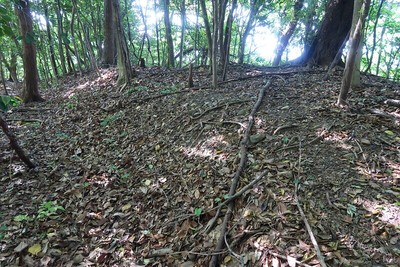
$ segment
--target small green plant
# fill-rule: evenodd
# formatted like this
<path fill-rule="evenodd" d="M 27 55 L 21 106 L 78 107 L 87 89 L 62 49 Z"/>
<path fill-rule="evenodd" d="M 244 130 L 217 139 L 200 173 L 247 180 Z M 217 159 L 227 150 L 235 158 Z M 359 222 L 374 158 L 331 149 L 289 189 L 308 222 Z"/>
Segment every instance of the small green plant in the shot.
<path fill-rule="evenodd" d="M 285 135 L 282 139 L 282 141 L 284 144 L 288 144 L 289 142 L 289 138 L 286 136 Z"/>
<path fill-rule="evenodd" d="M 27 215 L 17 215 L 14 217 L 14 221 L 19 222 L 30 221 L 34 220 L 34 217 L 31 217 Z"/>
<path fill-rule="evenodd" d="M 63 211 L 65 210 L 63 206 L 57 205 L 53 202 L 52 201 L 48 201 L 41 204 L 38 211 L 38 215 L 37 218 L 42 218 L 47 217 L 54 214 L 58 211 Z"/>
<path fill-rule="evenodd" d="M 116 165 L 112 164 L 108 166 L 107 172 L 110 173 L 115 173 L 118 169 L 118 167 Z"/>
<path fill-rule="evenodd" d="M 77 103 L 69 101 L 65 103 L 65 106 L 69 109 L 75 109 L 77 107 Z"/>
<path fill-rule="evenodd" d="M 1 95 L 0 96 L 0 110 L 6 111 L 11 107 L 15 107 L 21 104 L 22 103 L 22 99 L 21 98 L 17 96 Z"/>
<path fill-rule="evenodd" d="M 109 123 L 114 122 L 122 118 L 124 114 L 125 113 L 121 111 L 119 112 L 118 112 L 112 115 L 108 115 L 108 116 L 102 119 L 101 118 L 100 125 L 105 127 L 105 125 L 106 127 Z"/>
<path fill-rule="evenodd" d="M 351 216 L 352 217 L 354 217 L 357 213 L 357 207 L 351 204 L 348 204 L 347 207 L 347 214 Z"/>
<path fill-rule="evenodd" d="M 9 228 L 5 225 L 0 225 L 0 241 L 4 239 L 5 236 L 8 229 Z"/>
<path fill-rule="evenodd" d="M 68 139 L 69 137 L 69 135 L 65 133 L 61 132 L 57 132 L 55 135 L 60 138 L 63 139 Z"/>
<path fill-rule="evenodd" d="M 199 217 L 202 213 L 202 209 L 200 208 L 195 208 L 194 212 L 195 216 Z"/>

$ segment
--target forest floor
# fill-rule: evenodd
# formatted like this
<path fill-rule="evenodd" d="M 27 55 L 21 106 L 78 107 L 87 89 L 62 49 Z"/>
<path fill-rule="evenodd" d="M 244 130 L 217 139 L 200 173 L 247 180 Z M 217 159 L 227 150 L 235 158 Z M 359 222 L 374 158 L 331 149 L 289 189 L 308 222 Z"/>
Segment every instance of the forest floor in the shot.
<path fill-rule="evenodd" d="M 376 77 L 362 76 L 362 90 L 350 92 L 349 109 L 337 108 L 335 104 L 340 88 L 342 71 L 338 71 L 327 81 L 323 80 L 324 70 L 295 68 L 278 69 L 235 65 L 230 68 L 227 82 L 214 89 L 210 88 L 210 78 L 205 68 L 194 69 L 195 89 L 186 89 L 188 70 L 140 69 L 131 86 L 122 90 L 117 87 L 115 69 L 101 70 L 79 77 L 68 76 L 60 80 L 58 86 L 43 92 L 46 102 L 20 106 L 3 115 L 22 146 L 38 167 L 29 171 L 11 149 L 4 134 L 0 134 L 0 266 L 208 266 L 221 234 L 221 225 L 228 208 L 220 203 L 226 201 L 233 177 L 240 167 L 241 149 L 249 121 L 254 120 L 247 146 L 247 161 L 239 180 L 237 192 L 256 178 L 262 178 L 231 202 L 234 206 L 225 237 L 226 248 L 220 253 L 221 266 L 321 266 L 310 236 L 315 238 L 327 266 L 400 266 L 400 109 L 386 104 L 385 100 L 399 98 L 400 86 Z M 262 88 L 266 90 L 261 106 L 254 117 L 249 116 Z M 213 225 L 218 206 L 222 207 L 217 222 Z M 311 226 L 311 233 L 307 231 L 306 222 Z"/>

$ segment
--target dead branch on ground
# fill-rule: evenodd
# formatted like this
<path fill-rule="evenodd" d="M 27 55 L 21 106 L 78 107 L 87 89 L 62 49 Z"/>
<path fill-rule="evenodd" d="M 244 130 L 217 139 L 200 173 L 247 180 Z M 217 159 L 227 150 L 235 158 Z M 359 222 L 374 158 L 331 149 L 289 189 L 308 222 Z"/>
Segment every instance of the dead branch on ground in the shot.
<path fill-rule="evenodd" d="M 8 138 L 10 142 L 10 145 L 15 151 L 21 160 L 30 168 L 34 168 L 36 167 L 34 163 L 26 156 L 23 150 L 19 145 L 16 137 L 9 129 L 7 123 L 0 114 L 0 125 L 4 133 Z"/>
<path fill-rule="evenodd" d="M 251 130 L 254 124 L 254 117 L 260 106 L 264 98 L 265 93 L 270 87 L 272 83 L 271 78 L 267 83 L 259 92 L 257 101 L 254 106 L 249 116 L 248 123 L 244 136 L 240 144 L 240 162 L 232 181 L 228 196 L 234 196 L 236 189 L 239 182 L 239 179 L 245 168 L 247 161 L 248 146 L 250 137 Z M 224 248 L 225 242 L 224 237 L 228 227 L 228 224 L 232 215 L 234 206 L 234 201 L 229 202 L 227 211 L 225 215 L 224 220 L 221 227 L 221 231 L 217 245 L 216 252 Z M 219 255 L 214 255 L 211 259 L 209 266 L 211 267 L 215 267 L 219 265 Z"/>

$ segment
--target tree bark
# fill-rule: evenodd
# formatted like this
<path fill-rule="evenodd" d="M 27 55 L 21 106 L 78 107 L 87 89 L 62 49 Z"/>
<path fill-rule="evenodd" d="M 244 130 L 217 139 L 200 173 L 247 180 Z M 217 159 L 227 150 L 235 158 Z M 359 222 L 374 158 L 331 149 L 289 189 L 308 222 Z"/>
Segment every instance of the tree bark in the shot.
<path fill-rule="evenodd" d="M 254 23 L 256 16 L 257 15 L 259 11 L 263 1 L 257 0 L 252 0 L 249 17 L 243 34 L 240 39 L 239 43 L 238 62 L 239 64 L 243 64 L 246 44 L 247 39 L 250 32 L 254 27 Z"/>
<path fill-rule="evenodd" d="M 102 65 L 105 67 L 115 66 L 117 61 L 115 60 L 117 59 L 116 55 L 115 32 L 115 24 L 113 17 L 113 0 L 104 0 L 104 43 L 103 56 Z"/>
<path fill-rule="evenodd" d="M 134 75 L 132 67 L 130 63 L 128 49 L 127 44 L 122 25 L 119 0 L 113 0 L 112 10 L 113 14 L 114 24 L 116 26 L 115 31 L 116 37 L 117 57 L 118 79 L 117 84 L 122 85 L 129 84 L 131 79 Z"/>
<path fill-rule="evenodd" d="M 303 6 L 304 0 L 297 0 L 294 5 L 293 10 L 293 18 L 290 22 L 286 30 L 279 39 L 275 54 L 277 54 L 276 55 L 273 61 L 272 66 L 278 66 L 281 61 L 281 59 L 282 55 L 288 44 L 290 39 L 294 32 L 298 22 L 300 14 L 300 12 Z"/>
<path fill-rule="evenodd" d="M 34 41 L 32 18 L 30 11 L 30 4 L 28 0 L 20 0 L 16 2 L 15 7 L 17 11 L 18 16 L 21 29 L 21 33 L 23 46 L 23 58 L 24 72 L 25 76 L 22 97 L 25 103 L 33 102 L 38 101 L 44 101 L 39 92 L 38 83 L 38 72 L 36 58 L 36 49 Z"/>
<path fill-rule="evenodd" d="M 309 51 L 301 56 L 300 61 L 311 65 L 328 66 L 333 60 L 351 27 L 354 1 L 350 0 L 330 0 L 326 8 L 325 15 L 317 34 L 312 43 Z"/>
<path fill-rule="evenodd" d="M 30 168 L 34 168 L 36 167 L 34 163 L 26 156 L 22 148 L 19 145 L 16 136 L 10 131 L 6 122 L 2 117 L 0 114 L 0 126 L 5 135 L 7 136 L 10 142 L 10 145 L 14 150 L 22 161 Z"/>
<path fill-rule="evenodd" d="M 44 2 L 44 11 L 46 22 L 46 29 L 48 41 L 49 42 L 50 58 L 52 68 L 54 75 L 54 76 L 57 80 L 58 75 L 57 64 L 56 65 L 55 53 L 52 35 L 51 34 L 51 29 L 48 12 L 48 6 L 45 0 Z"/>
<path fill-rule="evenodd" d="M 354 18 L 358 18 L 354 32 L 350 39 L 350 48 L 347 56 L 345 69 L 344 74 L 342 81 L 341 91 L 340 92 L 337 103 L 338 106 L 346 106 L 348 105 L 346 101 L 347 99 L 352 80 L 352 77 L 355 65 L 357 50 L 361 42 L 362 37 L 362 33 L 364 26 L 366 16 L 369 10 L 371 0 L 364 0 L 364 1 L 360 10 L 355 10 L 361 15 L 355 15 Z M 361 1 L 359 0 L 353 0 L 356 1 Z"/>
<path fill-rule="evenodd" d="M 212 61 L 212 50 L 213 44 L 213 40 L 211 32 L 211 28 L 206 7 L 205 0 L 200 0 L 200 5 L 204 22 L 206 33 L 208 45 L 208 56 L 211 61 Z M 211 63 L 210 65 L 212 65 L 212 62 Z"/>
<path fill-rule="evenodd" d="M 175 67 L 174 49 L 172 36 L 170 19 L 169 16 L 170 16 L 169 11 L 170 0 L 163 0 L 164 8 L 164 22 L 166 29 L 167 49 L 168 55 L 168 59 L 167 66 L 170 67 Z"/>

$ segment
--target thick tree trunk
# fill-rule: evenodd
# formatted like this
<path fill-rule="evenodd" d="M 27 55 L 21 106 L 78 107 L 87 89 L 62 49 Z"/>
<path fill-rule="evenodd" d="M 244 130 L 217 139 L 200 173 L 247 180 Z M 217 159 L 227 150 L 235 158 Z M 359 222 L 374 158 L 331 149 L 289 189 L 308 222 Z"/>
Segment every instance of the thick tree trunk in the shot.
<path fill-rule="evenodd" d="M 317 34 L 308 52 L 301 57 L 301 61 L 310 65 L 328 66 L 333 60 L 351 27 L 354 1 L 350 0 L 330 0 L 326 8 L 325 16 Z"/>
<path fill-rule="evenodd" d="M 115 28 L 117 53 L 117 57 L 118 79 L 117 84 L 122 85 L 129 84 L 131 79 L 134 75 L 132 67 L 130 63 L 128 49 L 126 40 L 123 29 L 122 24 L 120 9 L 119 0 L 113 0 L 112 8 Z"/>
<path fill-rule="evenodd" d="M 36 58 L 36 49 L 34 41 L 33 32 L 32 19 L 30 11 L 30 5 L 29 1 L 25 0 L 19 0 L 15 5 L 17 12 L 20 24 L 23 47 L 23 61 L 25 78 L 24 81 L 24 86 L 22 94 L 22 97 L 25 103 L 37 101 L 45 101 L 40 95 L 38 87 L 38 74 Z"/>
<path fill-rule="evenodd" d="M 115 66 L 117 61 L 115 60 L 117 59 L 116 55 L 115 34 L 115 26 L 113 16 L 112 6 L 113 4 L 113 0 L 104 0 L 104 43 L 103 56 L 102 65 L 105 67 Z"/>

